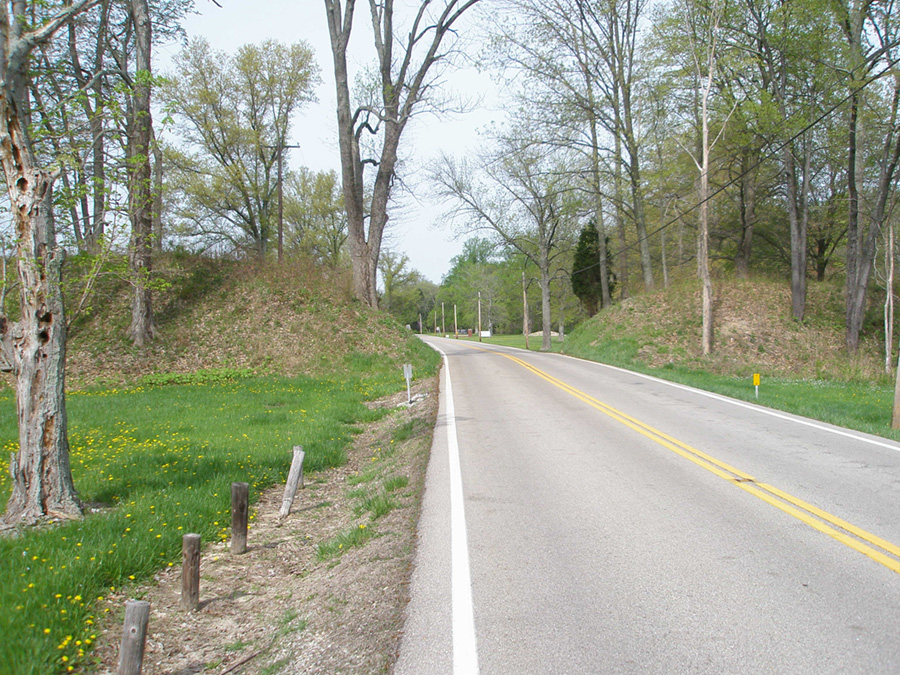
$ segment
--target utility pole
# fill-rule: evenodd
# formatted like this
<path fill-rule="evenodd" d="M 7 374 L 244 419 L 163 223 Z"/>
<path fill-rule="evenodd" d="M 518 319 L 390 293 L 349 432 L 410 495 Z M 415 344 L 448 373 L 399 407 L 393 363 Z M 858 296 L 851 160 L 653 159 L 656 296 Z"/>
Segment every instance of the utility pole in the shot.
<path fill-rule="evenodd" d="M 526 350 L 529 349 L 529 329 L 527 295 L 525 276 L 525 273 L 523 269 L 522 276 L 523 300 L 523 332 L 525 340 L 525 346 Z"/>
<path fill-rule="evenodd" d="M 458 305 L 454 304 L 454 335 L 455 339 L 458 339 L 459 335 L 458 327 L 457 314 L 457 306 Z"/>
<path fill-rule="evenodd" d="M 479 342 L 483 342 L 482 335 L 482 329 L 481 306 L 481 293 L 479 290 L 478 295 L 478 332 Z"/>
<path fill-rule="evenodd" d="M 274 146 L 277 151 L 277 193 L 278 205 L 277 242 L 277 252 L 279 264 L 283 259 L 283 151 L 287 148 L 299 148 L 299 145 L 285 145 L 283 141 L 279 141 L 278 145 Z"/>
<path fill-rule="evenodd" d="M 445 310 L 444 303 L 442 300 L 441 307 L 441 334 L 446 335 L 445 324 Z"/>

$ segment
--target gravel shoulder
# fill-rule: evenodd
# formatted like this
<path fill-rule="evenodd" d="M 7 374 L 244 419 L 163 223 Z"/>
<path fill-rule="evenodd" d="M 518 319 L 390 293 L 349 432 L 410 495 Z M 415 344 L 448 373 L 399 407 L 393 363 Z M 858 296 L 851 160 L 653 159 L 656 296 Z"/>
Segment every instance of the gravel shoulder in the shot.
<path fill-rule="evenodd" d="M 108 617 L 98 650 L 105 672 L 115 672 L 124 603 L 128 597 L 151 601 L 150 624 L 143 671 L 147 675 L 183 675 L 202 673 L 257 675 L 281 673 L 337 674 L 390 672 L 397 657 L 408 592 L 422 492 L 438 404 L 438 379 L 417 382 L 412 392 L 417 401 L 406 408 L 406 392 L 372 404 L 391 409 L 381 420 L 365 427 L 348 449 L 349 462 L 340 468 L 305 476 L 305 486 L 297 495 L 291 515 L 280 521 L 278 517 L 284 486 L 276 486 L 262 495 L 252 509 L 247 554 L 231 555 L 228 541 L 205 545 L 202 554 L 199 610 L 188 614 L 180 608 L 181 571 L 176 565 L 158 573 L 152 586 L 133 589 L 106 598 Z"/>

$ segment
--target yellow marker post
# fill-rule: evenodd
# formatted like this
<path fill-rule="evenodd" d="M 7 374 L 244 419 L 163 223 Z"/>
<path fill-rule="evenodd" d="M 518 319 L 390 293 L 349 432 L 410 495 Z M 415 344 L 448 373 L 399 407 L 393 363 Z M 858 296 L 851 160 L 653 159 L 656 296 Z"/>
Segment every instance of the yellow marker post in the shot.
<path fill-rule="evenodd" d="M 758 398 L 759 392 L 760 378 L 760 374 L 756 372 L 753 376 L 753 382 L 755 389 L 755 393 L 757 400 Z"/>

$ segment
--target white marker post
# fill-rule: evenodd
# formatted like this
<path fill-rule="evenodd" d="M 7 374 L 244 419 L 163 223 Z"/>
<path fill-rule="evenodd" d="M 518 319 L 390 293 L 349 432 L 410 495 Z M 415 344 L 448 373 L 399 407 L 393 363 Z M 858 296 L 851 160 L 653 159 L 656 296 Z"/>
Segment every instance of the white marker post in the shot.
<path fill-rule="evenodd" d="M 760 375 L 758 372 L 753 375 L 753 382 L 755 389 L 755 394 L 757 400 L 759 396 Z"/>
<path fill-rule="evenodd" d="M 404 376 L 406 380 L 408 399 L 408 404 L 411 404 L 411 395 L 410 384 L 412 376 L 412 364 L 404 364 L 403 368 Z"/>

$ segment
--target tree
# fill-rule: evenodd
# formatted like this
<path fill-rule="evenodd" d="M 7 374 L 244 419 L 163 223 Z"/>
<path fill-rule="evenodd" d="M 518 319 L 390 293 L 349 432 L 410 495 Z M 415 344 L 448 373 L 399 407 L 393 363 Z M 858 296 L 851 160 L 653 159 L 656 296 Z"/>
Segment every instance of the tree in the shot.
<path fill-rule="evenodd" d="M 152 271 L 152 252 L 154 195 L 151 183 L 150 149 L 153 132 L 150 104 L 152 75 L 151 57 L 152 27 L 148 0 L 131 0 L 131 18 L 135 33 L 135 72 L 131 88 L 133 93 L 129 108 L 128 166 L 129 174 L 129 213 L 132 225 L 132 231 L 129 259 L 133 284 L 132 317 L 129 334 L 136 346 L 141 347 L 150 342 L 155 331 L 152 310 L 150 282 Z"/>
<path fill-rule="evenodd" d="M 337 172 L 332 171 L 314 172 L 302 167 L 298 172 L 288 172 L 285 178 L 284 211 L 287 245 L 290 249 L 309 256 L 317 262 L 335 268 L 345 259 L 344 247 L 347 237 L 347 220 Z"/>
<path fill-rule="evenodd" d="M 898 85 L 894 86 L 894 103 L 884 143 L 877 157 L 878 175 L 871 199 L 868 227 L 860 226 L 861 204 L 864 195 L 865 157 L 859 157 L 864 148 L 861 142 L 861 120 L 866 104 L 867 90 L 871 84 L 868 80 L 879 65 L 885 66 L 881 75 L 894 72 L 897 59 L 898 34 L 890 7 L 883 8 L 876 0 L 836 0 L 830 4 L 845 40 L 845 51 L 849 108 L 847 128 L 847 184 L 848 210 L 846 248 L 846 293 L 845 340 L 848 350 L 857 351 L 865 310 L 868 287 L 874 263 L 877 243 L 886 214 L 886 206 L 894 187 L 894 177 L 900 158 L 900 132 L 896 115 Z"/>
<path fill-rule="evenodd" d="M 48 163 L 60 158 L 60 176 L 54 191 L 58 235 L 67 247 L 76 247 L 80 253 L 104 254 L 115 237 L 107 229 L 120 215 L 127 216 L 128 203 L 123 199 L 128 187 L 128 140 L 132 123 L 136 46 L 139 36 L 134 24 L 132 3 L 103 0 L 69 24 L 59 39 L 41 45 L 32 65 L 32 76 L 29 81 L 33 112 L 33 139 L 37 156 Z M 155 0 L 148 8 L 153 43 L 168 42 L 183 36 L 181 21 L 193 5 L 193 0 Z M 154 166 L 154 181 L 160 182 L 159 161 Z M 158 247 L 161 242 L 156 235 L 153 244 Z M 159 209 L 154 207 L 157 222 Z"/>
<path fill-rule="evenodd" d="M 572 290 L 584 307 L 589 316 L 594 316 L 598 309 L 598 301 L 601 297 L 600 272 L 600 252 L 599 241 L 600 237 L 594 221 L 590 220 L 582 229 L 575 249 L 571 279 Z"/>
<path fill-rule="evenodd" d="M 38 165 L 28 125 L 28 82 L 30 58 L 35 47 L 48 43 L 56 32 L 92 4 L 95 0 L 76 0 L 71 3 L 30 3 L 22 1 L 0 4 L 0 139 L 0 157 L 14 217 L 19 291 L 20 319 L 14 322 L 0 316 L 0 344 L 16 378 L 19 451 L 9 464 L 14 486 L 3 518 L 7 524 L 34 522 L 47 517 L 75 517 L 82 512 L 70 471 L 65 393 L 66 323 L 60 285 L 64 251 L 57 246 L 53 218 L 53 185 L 57 174 Z"/>
<path fill-rule="evenodd" d="M 265 256 L 276 226 L 277 161 L 286 143 L 293 113 L 312 99 L 319 73 L 310 48 L 304 41 L 287 46 L 272 40 L 240 47 L 234 56 L 212 50 L 204 39 L 193 39 L 175 59 L 177 74 L 164 89 L 177 120 L 177 130 L 187 149 L 168 148 L 169 186 L 183 197 L 176 211 L 188 235 L 204 238 L 206 245 L 224 242 L 238 250 L 250 250 L 259 257 Z"/>
<path fill-rule="evenodd" d="M 369 0 L 378 75 L 377 95 L 354 108 L 351 102 L 346 52 L 351 36 L 356 0 L 347 0 L 342 8 L 340 0 L 324 0 L 332 50 L 337 98 L 337 116 L 344 199 L 348 220 L 349 242 L 355 293 L 359 300 L 373 307 L 377 306 L 376 275 L 383 236 L 388 222 L 388 207 L 395 178 L 401 135 L 420 104 L 436 84 L 433 71 L 436 64 L 446 60 L 448 54 L 440 48 L 459 18 L 479 0 L 446 0 L 433 11 L 431 0 L 421 0 L 405 39 L 395 27 L 394 0 Z M 383 134 L 377 160 L 364 156 L 360 138 L 365 134 Z M 364 171 L 368 164 L 375 166 L 375 175 L 371 190 L 367 192 Z M 399 47 L 401 51 L 396 59 L 394 50 Z"/>
<path fill-rule="evenodd" d="M 550 350 L 551 316 L 551 282 L 554 260 L 568 249 L 569 239 L 579 205 L 556 157 L 545 147 L 520 139 L 500 139 L 500 148 L 495 155 L 485 160 L 481 167 L 480 176 L 472 173 L 465 164 L 458 164 L 445 157 L 433 172 L 432 177 L 442 196 L 455 205 L 452 214 L 463 221 L 462 227 L 469 230 L 490 229 L 506 245 L 518 250 L 538 268 L 540 279 L 543 335 L 542 350 Z"/>
<path fill-rule="evenodd" d="M 383 250 L 379 260 L 379 270 L 381 274 L 383 290 L 381 307 L 389 313 L 392 309 L 392 300 L 395 290 L 411 282 L 416 278 L 417 272 L 408 267 L 409 259 L 407 255 L 387 250 Z"/>
<path fill-rule="evenodd" d="M 666 27 L 659 26 L 658 30 L 670 29 L 677 32 L 677 38 L 683 41 L 688 63 L 678 73 L 691 83 L 688 89 L 690 99 L 689 112 L 691 132 L 695 134 L 695 146 L 692 150 L 686 143 L 683 147 L 694 163 L 698 173 L 697 210 L 697 265 L 701 286 L 701 312 L 702 316 L 701 349 L 704 355 L 710 354 L 713 348 L 713 290 L 711 280 L 709 246 L 710 242 L 709 205 L 712 194 L 710 186 L 711 154 L 713 148 L 722 135 L 727 117 L 719 123 L 720 127 L 718 134 L 712 138 L 713 117 L 711 107 L 715 91 L 723 30 L 722 23 L 726 8 L 720 0 L 714 0 L 710 6 L 696 0 L 684 0 L 676 5 L 674 21 Z"/>

